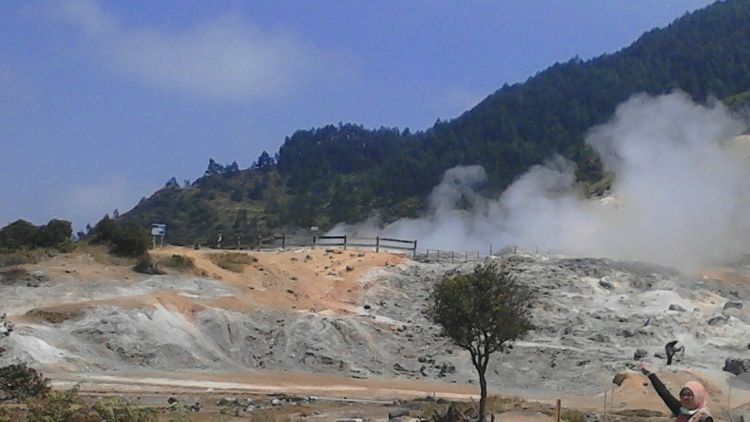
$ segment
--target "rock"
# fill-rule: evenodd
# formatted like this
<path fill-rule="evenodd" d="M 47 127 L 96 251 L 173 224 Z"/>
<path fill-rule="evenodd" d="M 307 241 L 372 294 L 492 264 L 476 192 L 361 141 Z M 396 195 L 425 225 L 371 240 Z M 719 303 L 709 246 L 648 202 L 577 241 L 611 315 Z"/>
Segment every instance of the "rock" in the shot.
<path fill-rule="evenodd" d="M 404 416 L 408 416 L 409 414 L 409 409 L 400 408 L 398 409 L 393 409 L 388 412 L 388 420 Z"/>
<path fill-rule="evenodd" d="M 729 301 L 723 306 L 723 310 L 732 309 L 743 309 L 743 303 L 734 301 Z"/>
<path fill-rule="evenodd" d="M 597 333 L 590 337 L 589 336 L 589 340 L 601 343 L 606 343 L 610 342 L 610 341 L 609 337 L 601 333 Z"/>
<path fill-rule="evenodd" d="M 622 373 L 617 373 L 614 377 L 612 382 L 617 385 L 620 386 L 621 386 L 624 381 L 627 377 L 628 376 L 627 373 L 621 372 Z"/>
<path fill-rule="evenodd" d="M 637 349 L 634 354 L 633 360 L 641 360 L 648 356 L 648 351 L 644 349 Z"/>
<path fill-rule="evenodd" d="M 684 312 L 687 310 L 684 308 L 678 304 L 670 304 L 668 310 L 673 311 Z"/>
<path fill-rule="evenodd" d="M 620 331 L 620 335 L 626 338 L 634 337 L 634 333 L 630 330 L 628 329 L 624 329 Z"/>
<path fill-rule="evenodd" d="M 32 279 L 41 283 L 48 281 L 49 281 L 49 276 L 48 278 L 47 274 L 42 271 L 34 271 L 30 273 Z"/>
<path fill-rule="evenodd" d="M 281 406 L 282 402 L 280 399 L 276 398 L 275 398 L 271 401 L 271 405 L 276 406 Z"/>
<path fill-rule="evenodd" d="M 346 265 L 345 269 L 346 269 L 347 272 L 353 271 L 354 269 L 355 268 L 351 265 Z"/>
<path fill-rule="evenodd" d="M 710 318 L 707 323 L 711 326 L 719 326 L 724 325 L 728 322 L 728 317 L 721 315 L 717 315 L 717 316 Z"/>
<path fill-rule="evenodd" d="M 612 290 L 614 289 L 614 285 L 610 282 L 604 280 L 600 280 L 598 284 L 603 288 L 607 289 L 608 290 Z"/>
<path fill-rule="evenodd" d="M 727 358 L 723 367 L 722 370 L 733 374 L 735 375 L 739 375 L 746 372 L 750 369 L 750 359 Z"/>

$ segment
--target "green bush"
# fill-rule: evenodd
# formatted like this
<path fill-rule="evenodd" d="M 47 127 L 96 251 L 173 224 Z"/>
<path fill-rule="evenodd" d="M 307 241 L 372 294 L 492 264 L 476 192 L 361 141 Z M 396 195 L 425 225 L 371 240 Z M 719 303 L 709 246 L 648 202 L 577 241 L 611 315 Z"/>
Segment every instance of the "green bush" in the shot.
<path fill-rule="evenodd" d="M 112 253 L 123 256 L 132 257 L 140 256 L 147 252 L 151 244 L 150 236 L 147 230 L 139 226 L 132 225 L 118 226 L 118 227 L 111 242 L 112 246 Z"/>
<path fill-rule="evenodd" d="M 15 251 L 32 249 L 37 248 L 68 248 L 71 241 L 72 229 L 72 224 L 68 221 L 53 219 L 46 224 L 38 227 L 27 221 L 20 219 L 0 229 L 0 251 Z"/>
<path fill-rule="evenodd" d="M 141 255 L 138 259 L 136 264 L 133 268 L 134 271 L 145 274 L 149 274 L 153 275 L 158 274 L 164 274 L 158 268 L 156 264 L 150 254 L 146 252 Z"/>
<path fill-rule="evenodd" d="M 15 401 L 20 402 L 26 399 L 45 395 L 50 390 L 49 381 L 39 372 L 36 369 L 29 367 L 23 364 L 16 364 L 0 368 L 0 402 L 7 401 Z"/>
<path fill-rule="evenodd" d="M 221 268 L 234 272 L 241 273 L 244 271 L 244 266 L 258 261 L 258 259 L 248 254 L 242 253 L 223 253 L 219 254 L 211 255 L 211 261 Z"/>
<path fill-rule="evenodd" d="M 175 254 L 168 257 L 164 257 L 158 260 L 158 264 L 168 267 L 173 268 L 180 271 L 187 271 L 195 269 L 195 265 L 193 259 L 187 256 Z"/>
<path fill-rule="evenodd" d="M 78 388 L 74 388 L 66 391 L 52 391 L 43 397 L 30 402 L 28 408 L 29 412 L 27 418 L 27 422 L 70 422 L 87 421 L 91 419 L 85 417 L 87 412 L 78 397 Z"/>
<path fill-rule="evenodd" d="M 42 226 L 37 229 L 35 243 L 39 247 L 56 247 L 70 240 L 72 233 L 72 226 L 70 222 L 56 219 L 52 219 L 47 224 Z"/>
<path fill-rule="evenodd" d="M 19 219 L 0 229 L 0 249 L 11 250 L 9 251 L 18 250 L 24 248 L 30 248 L 34 246 L 37 232 L 37 227 L 31 223 L 27 221 Z"/>
<path fill-rule="evenodd" d="M 129 401 L 119 398 L 101 400 L 95 403 L 92 407 L 102 422 L 156 422 L 158 419 L 154 410 L 150 409 L 140 408 Z"/>

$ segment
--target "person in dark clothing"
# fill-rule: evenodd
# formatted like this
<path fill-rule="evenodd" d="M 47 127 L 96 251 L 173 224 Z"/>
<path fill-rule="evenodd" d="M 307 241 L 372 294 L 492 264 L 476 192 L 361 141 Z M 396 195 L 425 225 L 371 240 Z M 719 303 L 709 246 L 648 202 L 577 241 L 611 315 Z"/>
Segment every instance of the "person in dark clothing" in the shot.
<path fill-rule="evenodd" d="M 679 351 L 684 357 L 684 351 L 685 349 L 683 345 L 678 346 L 678 340 L 674 340 L 667 343 L 665 347 L 665 350 L 667 358 L 667 365 L 671 365 L 674 355 Z"/>
<path fill-rule="evenodd" d="M 681 389 L 679 393 L 679 399 L 673 396 L 657 376 L 643 365 L 639 367 L 643 374 L 647 376 L 656 391 L 665 404 L 676 418 L 674 422 L 715 422 L 707 406 L 707 393 L 705 388 L 700 382 L 694 381 L 689 381 Z"/>

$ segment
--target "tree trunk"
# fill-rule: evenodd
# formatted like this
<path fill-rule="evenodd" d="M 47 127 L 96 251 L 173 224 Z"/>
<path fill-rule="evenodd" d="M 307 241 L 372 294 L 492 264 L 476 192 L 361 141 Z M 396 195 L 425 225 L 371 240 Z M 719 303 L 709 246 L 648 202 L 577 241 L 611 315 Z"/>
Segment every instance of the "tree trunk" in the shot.
<path fill-rule="evenodd" d="M 480 388 L 479 414 L 479 422 L 485 422 L 485 412 L 487 396 L 487 384 L 485 374 L 486 368 L 482 369 L 478 368 Z"/>

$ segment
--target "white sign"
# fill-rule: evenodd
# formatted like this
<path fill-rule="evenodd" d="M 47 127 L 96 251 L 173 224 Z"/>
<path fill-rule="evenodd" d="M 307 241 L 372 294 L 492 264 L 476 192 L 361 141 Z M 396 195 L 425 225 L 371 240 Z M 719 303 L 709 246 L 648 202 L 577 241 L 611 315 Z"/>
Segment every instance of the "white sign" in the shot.
<path fill-rule="evenodd" d="M 166 233 L 166 224 L 152 224 L 151 227 L 151 234 L 154 236 L 164 236 Z"/>

